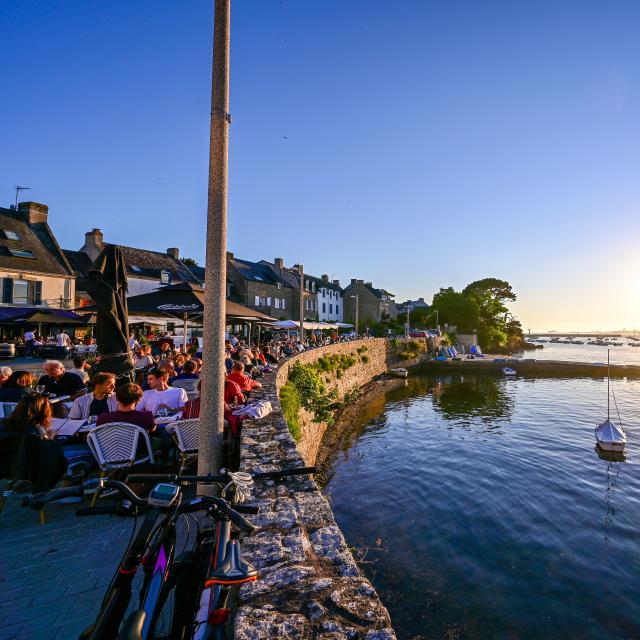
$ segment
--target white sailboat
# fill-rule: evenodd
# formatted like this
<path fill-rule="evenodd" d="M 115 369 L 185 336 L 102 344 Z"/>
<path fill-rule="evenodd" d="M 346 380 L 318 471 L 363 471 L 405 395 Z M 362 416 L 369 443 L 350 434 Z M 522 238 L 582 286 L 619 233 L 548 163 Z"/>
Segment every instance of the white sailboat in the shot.
<path fill-rule="evenodd" d="M 623 428 L 614 424 L 610 419 L 610 370 L 609 349 L 607 365 L 608 366 L 607 377 L 607 420 L 597 426 L 595 430 L 595 434 L 597 443 L 600 448 L 605 451 L 609 451 L 620 452 L 624 450 L 627 440 L 625 432 Z"/>

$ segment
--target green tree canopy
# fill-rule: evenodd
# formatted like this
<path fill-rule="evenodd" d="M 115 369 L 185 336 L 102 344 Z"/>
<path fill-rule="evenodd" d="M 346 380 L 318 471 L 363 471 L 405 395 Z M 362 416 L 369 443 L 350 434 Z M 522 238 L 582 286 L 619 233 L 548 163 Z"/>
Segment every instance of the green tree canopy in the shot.
<path fill-rule="evenodd" d="M 457 292 L 451 287 L 446 288 L 441 288 L 439 292 L 434 295 L 433 302 L 431 308 L 432 312 L 438 311 L 439 322 L 442 324 L 446 323 L 456 326 L 459 332 L 463 333 L 472 331 L 478 327 L 480 320 L 479 306 L 475 300 L 459 292 Z"/>
<path fill-rule="evenodd" d="M 470 283 L 462 292 L 463 295 L 475 301 L 478 305 L 481 319 L 488 325 L 505 321 L 508 309 L 505 303 L 508 301 L 516 301 L 516 296 L 512 289 L 511 285 L 506 281 L 495 278 L 486 278 Z"/>
<path fill-rule="evenodd" d="M 181 260 L 187 267 L 191 266 L 195 267 L 199 265 L 198 264 L 196 260 L 192 258 L 186 257 L 188 258 L 182 258 Z"/>

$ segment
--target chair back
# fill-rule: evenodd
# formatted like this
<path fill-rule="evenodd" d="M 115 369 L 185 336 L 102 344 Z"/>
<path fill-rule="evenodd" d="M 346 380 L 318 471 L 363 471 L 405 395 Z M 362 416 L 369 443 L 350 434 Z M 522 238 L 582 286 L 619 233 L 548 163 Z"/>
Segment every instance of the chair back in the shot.
<path fill-rule="evenodd" d="M 183 453 L 194 453 L 198 451 L 198 445 L 199 419 L 190 419 L 186 420 L 180 420 L 175 422 L 170 425 L 170 429 L 173 433 L 179 450 Z"/>
<path fill-rule="evenodd" d="M 114 422 L 105 424 L 97 427 L 88 434 L 87 443 L 102 470 L 130 467 L 136 462 L 149 460 L 153 465 L 154 459 L 148 434 L 142 427 L 124 422 Z M 135 460 L 139 441 L 141 437 L 146 446 L 148 456 L 143 459 Z"/>
<path fill-rule="evenodd" d="M 199 379 L 182 379 L 172 381 L 172 387 L 177 388 L 181 388 L 185 390 L 188 394 L 196 392 L 197 395 L 198 386 L 200 381 Z"/>
<path fill-rule="evenodd" d="M 0 402 L 0 418 L 8 417 L 12 414 L 18 404 L 14 402 Z"/>

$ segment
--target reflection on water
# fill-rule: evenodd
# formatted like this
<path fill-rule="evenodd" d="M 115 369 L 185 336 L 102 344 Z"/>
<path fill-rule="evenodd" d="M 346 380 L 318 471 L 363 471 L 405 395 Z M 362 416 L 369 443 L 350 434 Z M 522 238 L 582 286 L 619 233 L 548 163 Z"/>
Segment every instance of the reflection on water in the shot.
<path fill-rule="evenodd" d="M 616 458 L 595 448 L 593 428 L 606 411 L 606 384 L 603 380 L 505 379 L 493 376 L 442 376 L 410 379 L 406 385 L 369 404 L 359 415 L 332 464 L 326 492 L 349 544 L 365 553 L 364 571 L 373 580 L 390 612 L 399 638 L 584 638 L 603 639 L 640 637 L 640 546 L 637 533 L 640 520 L 639 425 L 638 421 L 640 381 L 616 382 L 616 393 L 629 439 L 625 456 Z"/>

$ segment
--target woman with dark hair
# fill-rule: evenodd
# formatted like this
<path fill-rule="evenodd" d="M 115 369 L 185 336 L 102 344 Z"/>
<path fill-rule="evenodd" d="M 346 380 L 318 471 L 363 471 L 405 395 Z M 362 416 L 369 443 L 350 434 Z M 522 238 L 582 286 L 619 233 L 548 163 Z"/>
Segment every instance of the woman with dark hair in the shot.
<path fill-rule="evenodd" d="M 51 423 L 52 416 L 51 405 L 49 401 L 45 396 L 35 395 L 28 395 L 18 402 L 13 413 L 2 421 L 1 430 L 7 433 L 15 433 L 27 435 L 36 435 L 43 438 L 47 438 L 47 430 Z"/>
<path fill-rule="evenodd" d="M 30 388 L 33 381 L 33 375 L 28 371 L 14 371 L 8 379 L 0 389 L 0 402 L 20 402 L 21 399 L 30 393 Z"/>
<path fill-rule="evenodd" d="M 53 439 L 48 432 L 52 419 L 52 411 L 51 404 L 47 397 L 37 394 L 31 394 L 24 397 L 16 406 L 12 414 L 0 423 L 0 433 L 30 435 L 34 435 L 44 439 Z M 89 469 L 96 463 L 87 444 L 70 444 L 66 445 L 62 444 L 62 451 L 68 463 L 84 462 Z"/>

